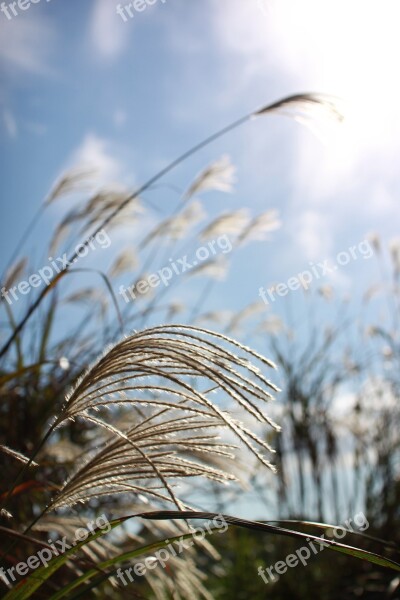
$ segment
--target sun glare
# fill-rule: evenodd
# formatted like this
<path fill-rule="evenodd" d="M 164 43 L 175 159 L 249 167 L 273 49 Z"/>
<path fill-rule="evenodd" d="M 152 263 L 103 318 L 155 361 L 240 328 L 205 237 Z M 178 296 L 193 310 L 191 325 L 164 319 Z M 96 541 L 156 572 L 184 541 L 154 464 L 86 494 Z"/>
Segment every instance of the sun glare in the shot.
<path fill-rule="evenodd" d="M 271 40 L 280 65 L 290 71 L 294 79 L 308 80 L 311 90 L 318 89 L 328 93 L 334 93 L 342 98 L 346 119 L 340 128 L 319 129 L 324 139 L 328 139 L 334 153 L 348 160 L 359 152 L 375 151 L 380 147 L 391 145 L 394 131 L 400 131 L 398 112 L 400 89 L 398 59 L 400 52 L 400 38 L 398 34 L 398 24 L 400 20 L 400 3 L 392 0 L 379 3 L 368 0 L 339 1 L 328 5 L 317 0 L 307 0 L 301 3 L 290 0 L 274 2 L 273 9 L 266 17 L 267 37 L 264 29 L 262 34 L 265 42 L 270 46 Z"/>

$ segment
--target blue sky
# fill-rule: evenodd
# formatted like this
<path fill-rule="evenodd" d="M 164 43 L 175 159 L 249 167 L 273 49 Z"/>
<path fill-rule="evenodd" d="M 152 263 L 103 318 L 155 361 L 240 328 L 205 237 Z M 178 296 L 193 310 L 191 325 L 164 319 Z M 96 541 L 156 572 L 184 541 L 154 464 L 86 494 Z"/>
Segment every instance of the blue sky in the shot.
<path fill-rule="evenodd" d="M 313 261 L 321 261 L 359 243 L 369 232 L 375 232 L 386 242 L 398 237 L 400 176 L 398 166 L 400 131 L 398 65 L 400 42 L 397 29 L 400 9 L 397 1 L 374 1 L 262 0 L 161 0 L 124 22 L 117 13 L 115 0 L 41 1 L 9 20 L 0 12 L 1 90 L 0 94 L 1 212 L 0 232 L 1 266 L 55 179 L 67 167 L 84 161 L 100 168 L 104 182 L 118 181 L 133 187 L 205 135 L 258 107 L 290 94 L 308 91 L 336 94 L 346 100 L 346 124 L 323 135 L 323 141 L 293 120 L 277 115 L 258 119 L 213 144 L 165 179 L 184 189 L 202 167 L 228 153 L 236 167 L 238 181 L 234 194 L 209 193 L 203 203 L 211 215 L 248 206 L 255 214 L 273 208 L 279 209 L 283 227 L 271 236 L 271 241 L 251 244 L 236 256 L 229 279 L 212 294 L 211 304 L 234 311 L 258 300 L 258 287 L 286 281 Z M 371 262 L 358 260 L 336 274 L 331 281 L 342 294 L 365 288 L 376 274 Z M 46 215 L 26 247 L 37 261 L 42 254 L 42 242 L 68 204 L 66 199 Z M 172 201 L 166 192 L 154 195 L 159 207 Z M 284 298 L 274 308 L 284 310 Z"/>

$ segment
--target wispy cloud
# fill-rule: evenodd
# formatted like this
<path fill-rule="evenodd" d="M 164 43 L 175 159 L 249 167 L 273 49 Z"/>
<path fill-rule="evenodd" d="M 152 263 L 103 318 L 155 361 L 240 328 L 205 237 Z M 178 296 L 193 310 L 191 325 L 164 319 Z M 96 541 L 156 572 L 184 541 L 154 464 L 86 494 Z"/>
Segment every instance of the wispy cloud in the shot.
<path fill-rule="evenodd" d="M 50 65 L 51 61 L 52 52 L 56 39 L 56 34 L 53 23 L 45 17 L 34 14 L 27 14 L 22 17 L 16 18 L 12 21 L 0 20 L 0 61 L 2 65 L 2 70 L 6 71 L 8 75 L 17 75 L 21 73 L 43 74 L 49 74 L 54 72 Z"/>
<path fill-rule="evenodd" d="M 109 0 L 96 0 L 91 16 L 89 27 L 89 36 L 94 53 L 102 59 L 115 60 L 123 52 L 127 45 L 131 28 L 126 26 L 121 20 L 116 13 L 116 7 L 115 3 Z"/>

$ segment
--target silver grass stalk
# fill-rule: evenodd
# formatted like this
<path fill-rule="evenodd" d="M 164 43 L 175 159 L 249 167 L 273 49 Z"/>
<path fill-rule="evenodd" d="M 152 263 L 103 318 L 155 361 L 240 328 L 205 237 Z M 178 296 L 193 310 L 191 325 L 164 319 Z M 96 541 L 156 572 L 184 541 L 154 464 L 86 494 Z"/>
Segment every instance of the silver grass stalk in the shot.
<path fill-rule="evenodd" d="M 1 452 L 8 455 L 15 459 L 15 460 L 24 464 L 29 464 L 29 466 L 38 466 L 38 464 L 33 461 L 30 461 L 28 457 L 24 456 L 23 454 L 4 445 L 0 444 L 0 452 Z"/>

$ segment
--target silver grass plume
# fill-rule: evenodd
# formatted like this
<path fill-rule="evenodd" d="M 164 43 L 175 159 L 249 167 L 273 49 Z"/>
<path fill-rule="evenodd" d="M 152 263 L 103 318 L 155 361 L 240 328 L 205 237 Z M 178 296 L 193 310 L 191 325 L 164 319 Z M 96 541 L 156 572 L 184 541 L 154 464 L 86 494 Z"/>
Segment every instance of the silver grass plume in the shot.
<path fill-rule="evenodd" d="M 251 220 L 249 212 L 245 209 L 239 209 L 238 211 L 226 212 L 217 217 L 201 231 L 200 236 L 201 240 L 211 239 L 220 235 L 234 235 L 238 236 L 242 234 L 243 231 L 247 229 Z"/>
<path fill-rule="evenodd" d="M 342 103 L 339 98 L 327 94 L 313 93 L 304 93 L 290 96 L 260 109 L 254 113 L 254 116 L 258 116 L 273 112 L 279 112 L 295 118 L 297 114 L 311 117 L 320 114 L 323 112 L 327 118 L 331 118 L 341 123 L 344 119 L 344 114 L 340 106 Z"/>
<path fill-rule="evenodd" d="M 216 190 L 229 193 L 233 191 L 236 180 L 235 176 L 236 168 L 232 163 L 229 156 L 225 155 L 218 160 L 212 163 L 201 172 L 196 178 L 184 195 L 183 200 L 185 202 L 193 196 L 201 192 L 211 190 Z"/>
<path fill-rule="evenodd" d="M 100 427 L 108 437 L 101 447 L 92 451 L 68 479 L 50 505 L 50 509 L 86 501 L 96 496 L 126 493 L 147 495 L 161 502 L 172 501 L 182 510 L 184 504 L 177 499 L 171 487 L 178 479 L 200 476 L 222 483 L 235 479 L 233 473 L 236 447 L 221 441 L 217 435 L 223 429 L 230 430 L 242 445 L 264 465 L 274 470 L 263 451 L 273 451 L 270 445 L 229 414 L 230 405 L 239 406 L 256 422 L 269 425 L 278 431 L 279 427 L 262 411 L 264 403 L 272 399 L 271 393 L 280 390 L 263 375 L 261 367 L 275 368 L 273 363 L 249 348 L 223 335 L 200 328 L 166 324 L 130 335 L 111 348 L 83 376 L 69 395 L 52 428 L 59 427 L 69 419 L 82 418 Z M 103 419 L 105 410 L 117 406 L 128 408 L 125 428 L 118 428 Z M 224 462 L 216 466 L 215 458 L 224 457 Z M 210 394 L 218 396 L 218 402 L 211 401 Z M 101 409 L 101 418 L 93 414 Z"/>
<path fill-rule="evenodd" d="M 97 173 L 96 169 L 82 168 L 73 168 L 63 174 L 53 187 L 48 196 L 44 204 L 46 206 L 52 203 L 57 199 L 70 194 L 86 190 L 91 188 L 93 184 L 92 180 L 96 177 Z"/>
<path fill-rule="evenodd" d="M 182 239 L 194 226 L 205 218 L 206 214 L 202 205 L 200 202 L 195 200 L 180 213 L 166 219 L 156 226 L 144 239 L 140 245 L 140 249 L 142 249 L 155 239 L 168 236 L 174 240 Z"/>

